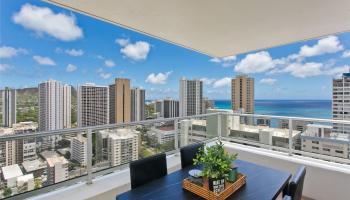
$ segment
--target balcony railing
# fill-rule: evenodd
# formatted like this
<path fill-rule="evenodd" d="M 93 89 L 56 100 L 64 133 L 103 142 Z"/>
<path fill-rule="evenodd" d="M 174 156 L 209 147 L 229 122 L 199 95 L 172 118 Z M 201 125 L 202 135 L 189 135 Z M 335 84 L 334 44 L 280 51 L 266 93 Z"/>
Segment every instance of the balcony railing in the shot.
<path fill-rule="evenodd" d="M 82 181 L 92 185 L 94 178 L 128 167 L 128 162 L 162 152 L 169 154 L 177 153 L 178 149 L 189 144 L 199 142 L 212 142 L 217 140 L 280 152 L 284 152 L 291 156 L 295 155 L 309 157 L 344 164 L 350 164 L 349 155 L 350 134 L 334 133 L 334 127 L 340 127 L 342 132 L 346 132 L 346 126 L 350 126 L 350 121 L 278 116 L 233 113 L 226 111 L 193 116 L 150 120 L 135 122 L 58 130 L 43 132 L 4 135 L 0 137 L 0 150 L 3 151 L 11 145 L 22 151 L 29 151 L 35 149 L 35 155 L 26 152 L 31 158 L 26 159 L 17 165 L 24 174 L 33 174 L 33 179 L 27 177 L 27 183 L 21 183 L 17 178 L 20 174 L 15 175 L 11 178 L 2 174 L 0 195 L 6 190 L 11 189 L 11 198 L 20 199 L 41 194 L 62 187 L 66 187 Z M 4 173 L 12 175 L 11 169 L 6 172 Z M 10 160 L 8 154 L 6 159 Z M 36 166 L 31 168 L 31 164 Z"/>

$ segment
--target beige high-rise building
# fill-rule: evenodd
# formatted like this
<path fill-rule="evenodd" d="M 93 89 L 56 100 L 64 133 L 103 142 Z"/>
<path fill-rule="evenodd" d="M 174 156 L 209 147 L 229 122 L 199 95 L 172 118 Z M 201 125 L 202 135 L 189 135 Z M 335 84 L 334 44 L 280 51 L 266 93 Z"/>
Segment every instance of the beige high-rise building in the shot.
<path fill-rule="evenodd" d="M 241 110 L 245 113 L 254 113 L 254 78 L 249 77 L 244 75 L 241 75 L 237 76 L 231 80 L 231 99 L 232 109 L 235 110 Z"/>
<path fill-rule="evenodd" d="M 114 107 L 112 106 L 111 105 L 110 112 L 115 114 L 115 118 L 114 121 L 110 121 L 110 123 L 121 123 L 130 122 L 131 120 L 131 97 L 130 80 L 128 79 L 120 78 L 116 78 L 115 80 L 115 84 L 110 86 L 110 88 L 115 88 L 114 93 L 115 91 L 114 95 L 113 93 L 110 94 L 110 98 L 115 102 Z"/>

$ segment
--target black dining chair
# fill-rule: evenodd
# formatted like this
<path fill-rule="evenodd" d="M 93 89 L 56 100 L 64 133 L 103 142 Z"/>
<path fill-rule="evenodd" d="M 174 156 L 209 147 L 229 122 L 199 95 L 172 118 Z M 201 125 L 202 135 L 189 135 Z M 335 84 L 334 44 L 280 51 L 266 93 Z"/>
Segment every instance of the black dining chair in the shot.
<path fill-rule="evenodd" d="M 167 175 L 167 170 L 166 153 L 156 155 L 152 156 L 146 158 L 131 162 L 130 165 L 130 170 L 131 188 L 134 189 L 140 186 L 157 179 Z"/>
<path fill-rule="evenodd" d="M 197 152 L 198 154 L 199 149 L 204 147 L 204 144 L 202 143 L 196 143 L 198 144 L 193 144 L 182 148 L 180 149 L 181 161 L 181 167 L 184 168 L 193 164 L 193 160 L 196 156 Z"/>
<path fill-rule="evenodd" d="M 304 181 L 306 173 L 306 167 L 304 166 L 300 166 L 297 171 L 292 178 L 292 179 L 287 187 L 285 192 L 286 194 L 286 196 L 284 196 L 284 199 L 288 199 L 288 198 L 292 200 L 301 200 L 302 196 Z"/>

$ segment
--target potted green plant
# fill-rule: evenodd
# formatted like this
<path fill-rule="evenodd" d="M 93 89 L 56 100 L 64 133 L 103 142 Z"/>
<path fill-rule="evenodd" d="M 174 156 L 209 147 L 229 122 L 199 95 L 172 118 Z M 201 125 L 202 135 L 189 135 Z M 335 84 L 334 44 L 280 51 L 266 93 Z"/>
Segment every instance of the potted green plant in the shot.
<path fill-rule="evenodd" d="M 200 149 L 196 156 L 193 160 L 195 165 L 202 165 L 202 170 L 201 174 L 204 180 L 204 186 L 217 193 L 220 193 L 225 187 L 225 180 L 232 169 L 231 165 L 233 161 L 237 159 L 237 154 L 230 154 L 225 151 L 224 146 L 221 141 L 212 146 Z"/>

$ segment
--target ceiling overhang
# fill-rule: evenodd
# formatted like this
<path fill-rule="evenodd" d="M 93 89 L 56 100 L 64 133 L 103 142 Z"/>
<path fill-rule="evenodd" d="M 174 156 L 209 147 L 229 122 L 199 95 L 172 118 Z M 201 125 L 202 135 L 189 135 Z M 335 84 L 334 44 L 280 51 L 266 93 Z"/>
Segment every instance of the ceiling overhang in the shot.
<path fill-rule="evenodd" d="M 90 0 L 44 0 L 48 2 L 105 21 L 190 49 L 215 57 L 223 57 L 282 45 L 338 33 L 350 30 L 350 0 L 91 0 Z"/>

